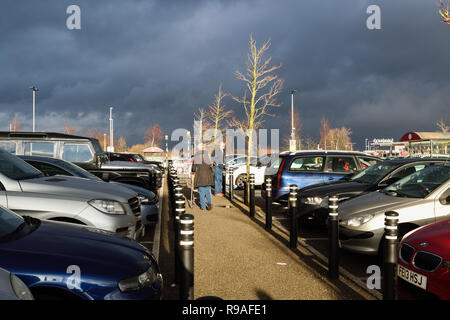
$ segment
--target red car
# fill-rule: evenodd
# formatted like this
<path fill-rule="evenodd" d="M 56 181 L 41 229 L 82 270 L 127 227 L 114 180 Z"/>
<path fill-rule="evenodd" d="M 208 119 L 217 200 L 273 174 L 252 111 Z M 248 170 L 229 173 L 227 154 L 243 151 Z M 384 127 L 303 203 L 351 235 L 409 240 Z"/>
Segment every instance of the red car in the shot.
<path fill-rule="evenodd" d="M 399 248 L 398 271 L 397 270 L 399 298 L 414 299 L 435 299 L 450 300 L 450 275 L 449 271 L 450 265 L 450 219 L 430 224 L 415 230 L 405 236 L 401 242 Z"/>

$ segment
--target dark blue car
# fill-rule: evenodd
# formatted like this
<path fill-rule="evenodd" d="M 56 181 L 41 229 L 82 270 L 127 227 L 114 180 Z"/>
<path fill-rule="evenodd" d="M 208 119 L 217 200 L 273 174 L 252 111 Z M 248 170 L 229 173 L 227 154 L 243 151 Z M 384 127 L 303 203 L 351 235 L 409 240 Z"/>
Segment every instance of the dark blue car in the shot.
<path fill-rule="evenodd" d="M 133 240 L 117 236 L 105 231 L 82 226 L 57 222 L 43 221 L 29 217 L 22 217 L 7 209 L 0 206 L 0 267 L 8 270 L 22 280 L 30 289 L 35 299 L 49 299 L 53 300 L 68 299 L 106 300 L 129 299 L 135 300 L 160 299 L 162 287 L 162 278 L 157 263 L 147 249 Z"/>
<path fill-rule="evenodd" d="M 266 177 L 270 176 L 272 179 L 273 201 L 281 203 L 287 203 L 290 185 L 295 184 L 300 189 L 312 185 L 331 182 L 339 180 L 346 176 L 359 172 L 381 161 L 381 159 L 360 152 L 340 151 L 299 151 L 281 153 L 277 161 L 272 162 L 271 166 L 266 169 Z"/>

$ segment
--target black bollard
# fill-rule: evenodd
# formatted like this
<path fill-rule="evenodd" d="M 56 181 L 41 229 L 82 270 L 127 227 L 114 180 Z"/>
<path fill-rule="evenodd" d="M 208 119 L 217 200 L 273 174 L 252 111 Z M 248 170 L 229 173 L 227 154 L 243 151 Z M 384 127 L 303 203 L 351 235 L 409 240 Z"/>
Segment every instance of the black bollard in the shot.
<path fill-rule="evenodd" d="M 328 229 L 328 242 L 329 240 L 328 249 L 328 279 L 338 279 L 339 275 L 339 232 L 338 209 L 338 197 L 333 196 L 329 198 L 329 206 Z"/>
<path fill-rule="evenodd" d="M 181 266 L 180 281 L 180 300 L 194 300 L 194 216 L 189 214 L 183 214 L 180 216 L 179 253 Z"/>
<path fill-rule="evenodd" d="M 297 220 L 297 185 L 290 185 L 289 202 L 290 227 L 290 238 L 289 247 L 294 250 L 297 246 L 298 235 L 297 228 L 298 221 Z"/>
<path fill-rule="evenodd" d="M 222 192 L 225 196 L 226 194 L 226 167 L 224 167 L 222 171 Z"/>
<path fill-rule="evenodd" d="M 254 174 L 250 174 L 249 185 L 249 213 L 250 217 L 254 217 L 255 215 L 255 178 Z"/>
<path fill-rule="evenodd" d="M 249 200 L 248 195 L 249 197 L 249 193 L 248 190 L 249 192 L 248 186 L 249 188 L 249 184 L 247 184 L 247 180 L 245 179 L 243 183 L 244 183 L 244 204 L 247 205 L 249 204 Z"/>
<path fill-rule="evenodd" d="M 384 246 L 383 251 L 383 300 L 397 300 L 397 262 L 398 240 L 398 213 L 393 211 L 385 212 Z"/>
<path fill-rule="evenodd" d="M 179 247 L 178 249 L 179 241 L 179 226 L 180 216 L 185 213 L 185 200 L 181 192 L 177 190 L 175 196 L 175 200 L 174 220 L 174 250 L 175 256 L 174 254 L 175 274 L 175 283 L 180 284 L 180 266 Z M 180 187 L 175 188 L 178 189 Z"/>
<path fill-rule="evenodd" d="M 232 201 L 233 199 L 233 188 L 234 184 L 233 169 L 231 168 L 229 168 L 229 200 Z"/>
<path fill-rule="evenodd" d="M 265 184 L 266 188 L 266 199 L 265 206 L 266 218 L 265 229 L 267 230 L 271 230 L 272 224 L 272 178 L 268 177 Z"/>

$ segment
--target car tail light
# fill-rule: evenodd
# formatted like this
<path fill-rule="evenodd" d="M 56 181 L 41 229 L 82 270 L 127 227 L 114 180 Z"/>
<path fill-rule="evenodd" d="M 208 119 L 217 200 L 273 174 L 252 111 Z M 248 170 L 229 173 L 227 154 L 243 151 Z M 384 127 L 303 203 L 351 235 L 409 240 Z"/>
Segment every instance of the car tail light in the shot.
<path fill-rule="evenodd" d="M 277 178 L 277 188 L 279 188 L 280 187 L 281 175 L 284 165 L 286 161 L 286 159 L 283 159 L 283 160 L 279 168 Z"/>

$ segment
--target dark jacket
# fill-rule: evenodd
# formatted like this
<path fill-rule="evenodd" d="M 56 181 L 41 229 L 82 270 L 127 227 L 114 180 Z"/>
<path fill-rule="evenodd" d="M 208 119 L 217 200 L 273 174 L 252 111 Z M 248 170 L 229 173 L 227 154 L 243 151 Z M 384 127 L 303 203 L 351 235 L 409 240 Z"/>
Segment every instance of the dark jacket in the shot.
<path fill-rule="evenodd" d="M 194 185 L 195 188 L 201 187 L 212 186 L 214 185 L 214 172 L 212 164 L 208 164 L 204 162 L 198 164 L 194 163 L 192 166 L 192 172 L 195 172 Z"/>

